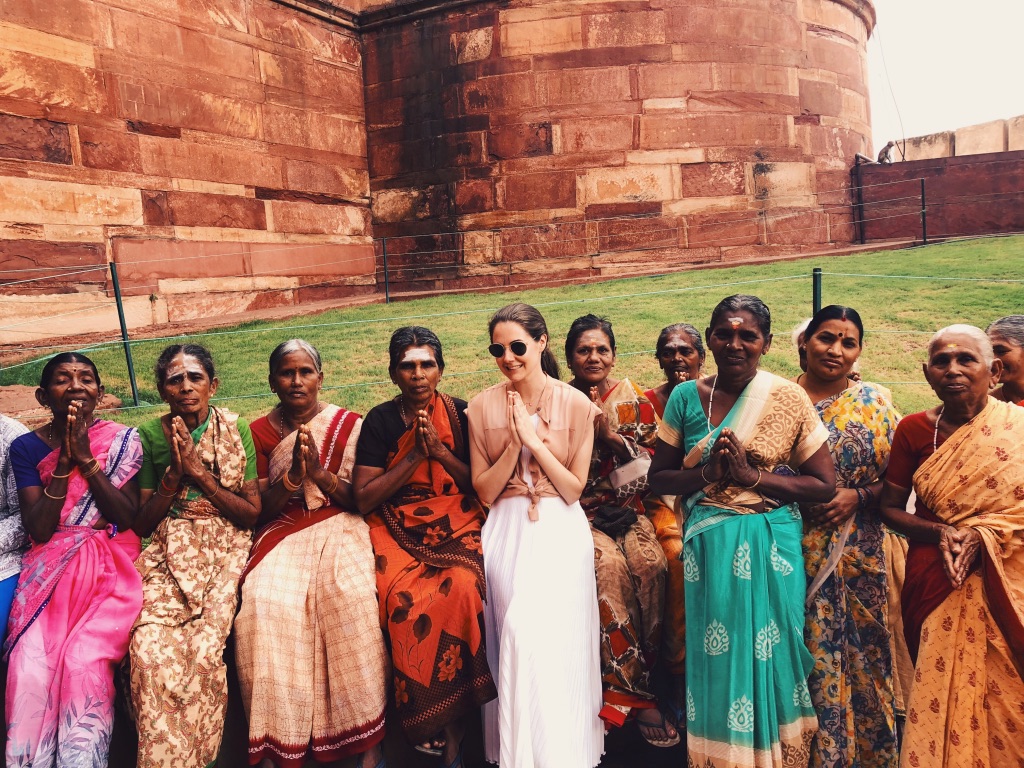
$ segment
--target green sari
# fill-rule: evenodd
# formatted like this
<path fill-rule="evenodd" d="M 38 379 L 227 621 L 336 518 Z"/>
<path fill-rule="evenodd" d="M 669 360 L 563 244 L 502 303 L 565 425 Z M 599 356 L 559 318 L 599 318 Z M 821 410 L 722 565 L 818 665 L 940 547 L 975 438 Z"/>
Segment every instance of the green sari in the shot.
<path fill-rule="evenodd" d="M 802 523 L 797 504 L 785 504 L 722 480 L 698 491 L 686 499 L 683 556 L 686 606 L 687 738 L 690 765 L 719 768 L 739 766 L 807 765 L 811 743 L 818 724 L 806 681 L 814 663 L 803 641 L 805 578 L 801 547 Z M 761 370 L 748 385 L 722 423 L 711 430 L 694 381 L 677 385 L 670 396 L 659 437 L 666 443 L 685 450 L 684 469 L 705 464 L 722 429 L 729 427 L 744 445 L 750 462 L 765 472 L 790 475 L 826 442 L 828 433 L 801 387 Z M 766 511 L 758 514 L 748 507 L 763 501 Z"/>

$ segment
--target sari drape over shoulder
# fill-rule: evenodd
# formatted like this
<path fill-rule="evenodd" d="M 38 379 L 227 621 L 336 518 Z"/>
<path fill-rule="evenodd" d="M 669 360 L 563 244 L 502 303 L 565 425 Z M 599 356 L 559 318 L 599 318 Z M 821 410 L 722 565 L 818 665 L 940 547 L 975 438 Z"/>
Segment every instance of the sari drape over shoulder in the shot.
<path fill-rule="evenodd" d="M 657 704 L 651 688 L 650 671 L 657 659 L 661 641 L 667 562 L 653 524 L 645 515 L 640 492 L 628 498 L 619 498 L 611 480 L 612 471 L 628 462 L 598 440 L 594 446 L 589 474 L 580 502 L 591 522 L 603 505 L 629 508 L 635 521 L 615 536 L 592 526 L 601 628 L 602 680 L 604 703 L 600 716 L 610 725 L 621 726 L 632 710 L 652 708 Z M 612 430 L 626 442 L 632 455 L 650 454 L 656 439 L 655 411 L 643 392 L 627 378 L 620 381 L 606 393 L 599 404 Z"/>
<path fill-rule="evenodd" d="M 191 480 L 187 479 L 135 564 L 143 581 L 143 607 L 130 635 L 131 695 L 139 732 L 138 766 L 156 768 L 169 765 L 204 768 L 216 759 L 222 738 L 228 694 L 223 652 L 236 610 L 238 582 L 248 556 L 252 534 L 227 520 Z M 209 419 L 196 444 L 204 465 L 227 491 L 240 493 L 246 478 L 247 457 L 236 414 L 211 406 Z M 159 419 L 165 438 L 170 432 L 170 416 Z"/>
<path fill-rule="evenodd" d="M 710 767 L 807 765 L 817 720 L 806 682 L 813 663 L 803 641 L 805 581 L 801 548 L 802 520 L 795 504 L 785 504 L 732 484 L 727 477 L 692 494 L 685 502 L 686 516 L 683 551 L 687 614 L 687 744 L 691 764 Z M 664 442 L 685 450 L 684 467 L 695 468 L 707 462 L 722 428 L 730 428 L 744 445 L 749 460 L 763 471 L 791 475 L 827 441 L 828 433 L 801 387 L 761 370 L 747 386 L 722 423 L 710 431 L 695 381 L 677 385 L 670 397 L 660 435 Z M 767 511 L 758 513 L 746 506 L 763 502 Z"/>
<path fill-rule="evenodd" d="M 438 460 L 426 459 L 419 464 L 403 487 L 369 516 L 370 536 L 375 554 L 381 625 L 390 639 L 394 672 L 395 709 L 408 739 L 414 743 L 428 740 L 450 723 L 498 696 L 488 665 L 484 636 L 483 601 L 485 590 L 481 537 L 484 512 L 476 497 L 464 494 Z M 468 465 L 468 454 L 456 405 L 449 396 L 437 392 L 426 409 L 442 443 Z M 388 451 L 388 470 L 401 463 L 415 447 L 416 429 L 409 428 Z"/>
<path fill-rule="evenodd" d="M 141 543 L 133 531 L 118 532 L 116 526 L 93 528 L 102 516 L 87 482 L 77 467 L 72 470 L 59 525 L 48 542 L 33 542 L 25 557 L 11 612 L 4 652 L 9 661 L 6 703 L 8 725 L 6 755 L 8 765 L 105 767 L 113 723 L 114 670 L 127 651 L 130 628 L 142 605 L 141 583 L 133 564 Z M 109 421 L 96 421 L 88 431 L 93 456 L 114 487 L 120 488 L 135 476 L 143 458 L 137 431 Z M 59 457 L 59 449 L 48 454 L 37 466 L 43 488 L 48 488 Z M 24 439 L 39 439 L 29 433 Z"/>
<path fill-rule="evenodd" d="M 839 768 L 847 766 L 894 766 L 897 760 L 891 636 L 887 622 L 887 566 L 885 556 L 886 532 L 874 505 L 866 510 L 859 510 L 842 526 L 804 524 L 803 549 L 808 582 L 805 639 L 816 664 L 809 680 L 811 696 L 819 715 L 819 726 L 812 749 L 812 765 Z M 829 433 L 828 442 L 840 488 L 861 488 L 880 480 L 887 467 L 893 436 L 899 417 L 886 392 L 865 381 L 814 404 Z"/>
<path fill-rule="evenodd" d="M 978 532 L 983 542 L 976 569 L 959 589 L 953 591 L 939 565 L 930 591 L 913 582 L 909 565 L 904 593 L 917 589 L 930 608 L 920 627 L 914 686 L 911 693 L 901 766 L 1012 766 L 1024 760 L 1021 734 L 1024 730 L 1024 566 L 1024 465 L 1019 454 L 1024 438 L 1024 409 L 990 398 L 982 413 L 958 429 L 916 470 L 912 481 L 919 499 L 938 520 L 959 529 L 970 527 Z"/>
<path fill-rule="evenodd" d="M 280 515 L 259 531 L 252 549 L 241 589 L 241 607 L 235 622 L 236 659 L 242 696 L 249 722 L 249 763 L 254 766 L 266 757 L 281 767 L 297 768 L 309 760 L 332 762 L 367 750 L 384 737 L 387 655 L 378 623 L 373 558 L 367 525 L 362 517 L 337 507 L 309 478 L 287 502 Z M 350 483 L 361 423 L 359 415 L 330 404 L 307 424 L 319 451 L 320 466 Z M 275 483 L 290 469 L 296 431 L 281 439 L 265 416 L 251 425 L 263 478 Z"/>

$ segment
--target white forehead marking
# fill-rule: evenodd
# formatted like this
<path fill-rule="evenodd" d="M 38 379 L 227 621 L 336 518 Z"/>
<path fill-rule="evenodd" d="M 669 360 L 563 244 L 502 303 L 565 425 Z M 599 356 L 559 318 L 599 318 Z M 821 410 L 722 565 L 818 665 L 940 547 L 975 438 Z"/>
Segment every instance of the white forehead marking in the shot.
<path fill-rule="evenodd" d="M 730 317 L 726 319 L 733 327 L 737 327 L 743 323 L 743 318 L 739 317 Z"/>
<path fill-rule="evenodd" d="M 184 375 L 190 372 L 197 373 L 203 373 L 205 376 L 205 369 L 197 362 L 194 361 L 185 363 L 172 363 L 168 368 L 166 375 L 167 379 L 179 375 Z"/>
<path fill-rule="evenodd" d="M 430 350 L 420 347 L 414 347 L 406 350 L 400 362 L 404 363 L 421 362 L 434 362 L 434 356 Z"/>

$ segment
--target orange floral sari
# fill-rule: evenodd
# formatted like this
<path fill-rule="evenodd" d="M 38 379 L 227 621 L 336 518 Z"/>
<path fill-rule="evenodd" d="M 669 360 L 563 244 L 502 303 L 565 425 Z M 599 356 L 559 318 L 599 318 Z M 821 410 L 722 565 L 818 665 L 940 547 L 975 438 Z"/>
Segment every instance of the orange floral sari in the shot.
<path fill-rule="evenodd" d="M 921 500 L 941 522 L 960 528 L 971 527 L 980 533 L 983 542 L 976 569 L 959 590 L 945 589 L 921 625 L 914 683 L 911 693 L 901 766 L 961 766 L 965 768 L 1024 764 L 1024 680 L 1024 466 L 1018 450 L 1024 439 L 1024 409 L 990 398 L 983 412 L 958 430 L 920 465 L 914 476 L 914 488 Z M 913 588 L 909 566 L 906 587 Z"/>
<path fill-rule="evenodd" d="M 475 497 L 464 495 L 438 460 L 423 460 L 400 491 L 367 518 L 375 555 L 381 624 L 390 640 L 393 661 L 395 708 L 408 739 L 415 743 L 430 739 L 447 724 L 496 697 L 497 692 L 487 664 L 483 632 L 484 575 L 480 534 L 485 512 Z M 436 394 L 428 409 L 440 439 L 456 456 L 468 460 L 456 405 L 446 395 Z M 388 470 L 400 462 L 415 448 L 416 430 L 408 428 L 389 455 Z"/>

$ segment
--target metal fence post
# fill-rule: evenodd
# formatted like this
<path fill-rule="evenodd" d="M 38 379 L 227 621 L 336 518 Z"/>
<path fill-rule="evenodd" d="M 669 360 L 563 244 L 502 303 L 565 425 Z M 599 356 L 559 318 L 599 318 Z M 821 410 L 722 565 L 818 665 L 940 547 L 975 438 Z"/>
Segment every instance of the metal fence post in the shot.
<path fill-rule="evenodd" d="M 925 178 L 920 178 L 921 194 L 921 220 L 923 244 L 928 245 L 926 210 Z"/>
<path fill-rule="evenodd" d="M 383 266 L 384 276 L 385 298 L 385 303 L 390 304 L 389 276 L 388 267 L 387 238 L 385 236 L 382 240 Z"/>
<path fill-rule="evenodd" d="M 821 268 L 815 267 L 812 271 L 812 296 L 813 314 L 817 314 L 820 310 L 822 305 L 822 272 Z"/>
<path fill-rule="evenodd" d="M 139 407 L 140 403 L 130 344 L 117 272 L 116 264 L 111 260 L 109 266 L 116 303 L 124 349 L 134 405 Z"/>

